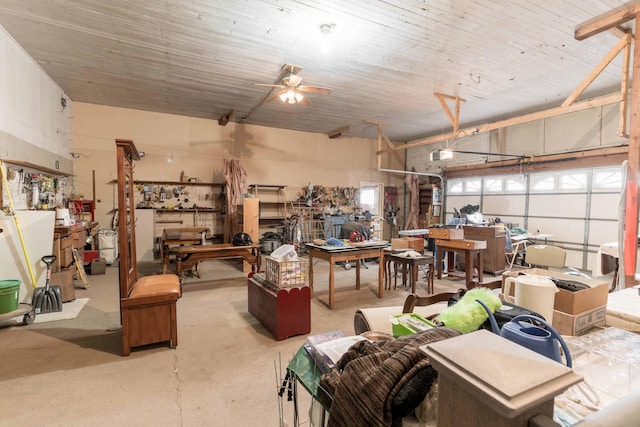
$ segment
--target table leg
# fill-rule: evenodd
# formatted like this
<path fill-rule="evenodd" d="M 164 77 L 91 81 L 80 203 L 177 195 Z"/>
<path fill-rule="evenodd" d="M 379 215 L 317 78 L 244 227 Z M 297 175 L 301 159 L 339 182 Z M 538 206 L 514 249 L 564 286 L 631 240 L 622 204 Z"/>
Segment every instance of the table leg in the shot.
<path fill-rule="evenodd" d="M 407 279 L 408 273 L 407 275 L 408 264 L 406 263 L 402 263 L 402 282 L 403 288 L 405 288 L 407 284 Z"/>
<path fill-rule="evenodd" d="M 435 273 L 433 264 L 429 264 L 428 268 L 429 270 L 429 277 L 427 282 L 428 286 L 428 290 L 427 290 L 429 294 L 433 294 L 434 292 L 434 277 Z"/>
<path fill-rule="evenodd" d="M 391 279 L 391 260 L 389 259 L 385 259 L 384 262 L 385 275 L 384 280 L 384 285 L 385 289 L 389 289 L 390 291 Z"/>
<path fill-rule="evenodd" d="M 383 268 L 382 263 L 381 263 L 384 257 L 384 250 L 381 248 L 379 251 L 378 275 L 378 288 L 379 298 L 382 298 L 384 293 L 383 286 Z"/>
<path fill-rule="evenodd" d="M 334 263 L 331 259 L 329 262 L 329 308 L 333 310 L 334 304 Z"/>
<path fill-rule="evenodd" d="M 439 248 L 437 250 L 438 255 L 437 258 L 437 276 L 440 281 L 442 278 L 442 268 L 443 264 L 442 260 L 444 259 L 444 250 L 443 250 Z"/>
<path fill-rule="evenodd" d="M 393 264 L 394 276 L 393 274 L 394 286 L 394 290 L 397 289 L 397 275 L 398 263 L 394 261 Z"/>
<path fill-rule="evenodd" d="M 447 252 L 447 270 L 448 272 L 455 271 L 456 268 L 455 263 L 455 251 L 451 250 Z"/>
<path fill-rule="evenodd" d="M 411 277 L 410 281 L 411 285 L 411 293 L 415 295 L 416 289 L 416 284 L 418 277 L 418 271 L 419 269 L 417 264 L 413 262 L 410 266 Z"/>
<path fill-rule="evenodd" d="M 483 250 L 478 250 L 478 284 L 482 283 L 483 279 Z"/>
<path fill-rule="evenodd" d="M 166 274 L 167 267 L 169 262 L 169 257 L 168 248 L 163 248 L 165 247 L 161 246 L 162 250 L 162 256 L 163 274 Z"/>
<path fill-rule="evenodd" d="M 473 270 L 474 260 L 473 251 L 467 251 L 465 254 L 465 269 L 466 285 L 467 289 L 472 289 L 473 274 Z"/>
<path fill-rule="evenodd" d="M 355 263 L 356 265 L 356 290 L 359 290 L 360 288 L 360 272 L 361 264 L 360 260 L 356 259 Z"/>

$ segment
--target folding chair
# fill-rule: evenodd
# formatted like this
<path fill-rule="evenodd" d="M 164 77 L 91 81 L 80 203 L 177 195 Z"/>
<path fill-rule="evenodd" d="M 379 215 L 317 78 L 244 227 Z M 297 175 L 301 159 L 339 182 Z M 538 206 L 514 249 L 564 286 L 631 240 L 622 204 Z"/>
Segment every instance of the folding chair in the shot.
<path fill-rule="evenodd" d="M 526 249 L 529 242 L 525 236 L 519 235 L 511 236 L 511 234 L 507 229 L 506 238 L 506 246 L 505 251 L 506 261 L 509 265 L 509 269 L 512 269 L 515 262 L 518 256 L 522 256 L 523 262 L 525 257 L 524 252 Z"/>

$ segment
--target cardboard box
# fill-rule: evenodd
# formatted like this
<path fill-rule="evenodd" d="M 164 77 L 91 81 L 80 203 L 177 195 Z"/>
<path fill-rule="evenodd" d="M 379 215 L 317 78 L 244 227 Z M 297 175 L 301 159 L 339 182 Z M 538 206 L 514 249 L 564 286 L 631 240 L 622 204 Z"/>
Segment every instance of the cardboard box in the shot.
<path fill-rule="evenodd" d="M 431 228 L 429 230 L 429 238 L 437 239 L 452 240 L 460 240 L 464 239 L 464 230 L 460 229 Z"/>
<path fill-rule="evenodd" d="M 606 313 L 606 306 L 602 306 L 588 311 L 573 315 L 562 312 L 563 311 L 554 310 L 552 326 L 562 335 L 578 335 L 590 328 L 596 326 L 601 326 L 605 325 Z"/>
<path fill-rule="evenodd" d="M 391 242 L 391 246 L 392 250 L 405 249 L 409 249 L 414 250 L 420 252 L 424 252 L 424 238 L 420 237 L 406 237 L 402 238 L 392 238 Z"/>
<path fill-rule="evenodd" d="M 529 274 L 550 277 L 556 277 L 562 279 L 580 282 L 589 286 L 589 288 L 584 290 L 573 292 L 561 289 L 555 295 L 554 309 L 569 314 L 574 315 L 588 311 L 603 306 L 607 306 L 609 283 L 604 280 L 604 278 L 592 279 L 577 276 L 569 275 L 565 273 L 536 268 L 517 271 L 508 271 L 503 273 L 502 286 L 503 291 L 506 277 L 515 277 L 521 274 Z M 512 286 L 511 294 L 512 296 L 514 287 Z"/>

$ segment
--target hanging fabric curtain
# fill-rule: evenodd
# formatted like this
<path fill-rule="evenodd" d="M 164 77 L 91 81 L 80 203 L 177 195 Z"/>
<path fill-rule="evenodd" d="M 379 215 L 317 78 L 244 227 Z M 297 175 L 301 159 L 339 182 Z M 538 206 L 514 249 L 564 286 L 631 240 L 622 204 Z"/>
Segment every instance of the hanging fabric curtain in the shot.
<path fill-rule="evenodd" d="M 419 187 L 418 176 L 415 174 L 407 174 L 404 180 L 410 193 L 410 204 L 408 216 L 406 222 L 404 229 L 407 230 L 418 229 L 419 203 Z M 415 172 L 415 168 L 412 168 L 412 172 Z"/>
<path fill-rule="evenodd" d="M 224 242 L 231 242 L 232 237 L 237 233 L 242 232 L 242 222 L 239 216 L 238 206 L 241 203 L 243 196 L 247 191 L 247 185 L 246 180 L 247 176 L 246 172 L 240 164 L 240 161 L 236 159 L 225 159 L 224 164 L 225 190 L 226 198 L 225 202 L 227 207 L 224 223 Z"/>

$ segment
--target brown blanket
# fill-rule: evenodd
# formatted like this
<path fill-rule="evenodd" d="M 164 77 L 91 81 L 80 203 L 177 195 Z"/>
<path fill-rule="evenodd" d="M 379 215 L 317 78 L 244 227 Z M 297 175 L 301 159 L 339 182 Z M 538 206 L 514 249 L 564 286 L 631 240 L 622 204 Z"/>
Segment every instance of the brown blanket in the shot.
<path fill-rule="evenodd" d="M 401 418 L 410 413 L 425 397 L 437 374 L 430 365 L 427 356 L 418 348 L 429 343 L 460 335 L 458 331 L 443 326 L 419 333 L 398 338 L 394 340 L 373 342 L 363 341 L 357 343 L 342 357 L 333 371 L 322 376 L 320 380 L 320 387 L 327 395 L 318 397 L 326 408 L 330 406 L 328 427 L 383 427 L 401 425 Z"/>

